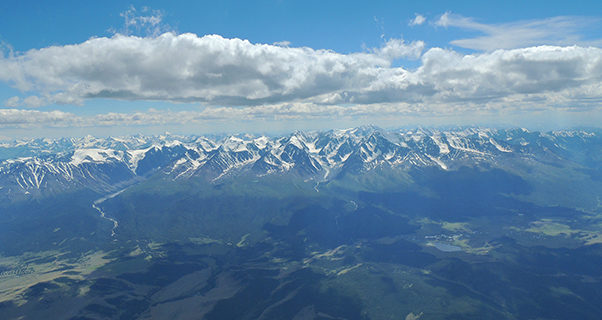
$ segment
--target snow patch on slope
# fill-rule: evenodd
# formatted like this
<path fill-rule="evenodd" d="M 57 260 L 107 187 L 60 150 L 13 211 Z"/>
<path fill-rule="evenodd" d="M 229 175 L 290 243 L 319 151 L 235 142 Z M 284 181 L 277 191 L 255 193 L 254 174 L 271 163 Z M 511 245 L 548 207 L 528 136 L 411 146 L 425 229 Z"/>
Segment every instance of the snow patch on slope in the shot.
<path fill-rule="evenodd" d="M 492 138 L 489 138 L 489 142 L 496 147 L 499 151 L 504 152 L 512 152 L 511 150 L 507 149 L 502 146 L 496 141 Z"/>
<path fill-rule="evenodd" d="M 122 160 L 123 156 L 123 152 L 107 149 L 76 149 L 71 159 L 70 163 L 77 166 L 83 163 L 87 163 L 91 162 L 98 163 L 113 161 L 118 161 Z"/>

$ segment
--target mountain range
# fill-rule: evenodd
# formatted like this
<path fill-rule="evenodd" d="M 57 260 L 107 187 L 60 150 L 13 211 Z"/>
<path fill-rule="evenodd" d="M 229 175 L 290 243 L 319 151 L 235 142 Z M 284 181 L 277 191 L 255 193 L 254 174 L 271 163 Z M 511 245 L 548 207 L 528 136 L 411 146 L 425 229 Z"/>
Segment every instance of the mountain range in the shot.
<path fill-rule="evenodd" d="M 321 184 L 349 174 L 361 174 L 377 168 L 391 168 L 405 170 L 418 167 L 434 167 L 443 170 L 454 170 L 463 166 L 486 165 L 495 167 L 519 160 L 525 162 L 533 161 L 560 165 L 568 161 L 584 168 L 595 168 L 602 162 L 602 137 L 597 130 L 571 130 L 544 132 L 534 132 L 524 129 L 511 129 L 463 128 L 447 130 L 416 129 L 400 130 L 385 130 L 371 126 L 316 132 L 297 132 L 282 136 L 255 136 L 247 134 L 218 137 L 169 135 L 96 138 L 91 136 L 76 138 L 19 140 L 0 144 L 0 195 L 12 199 L 24 199 L 58 193 L 68 190 L 89 189 L 99 193 L 114 192 L 126 186 L 154 175 L 160 175 L 163 179 L 178 180 L 197 178 L 213 183 L 232 177 L 247 175 L 262 177 L 270 175 L 292 175 Z"/>

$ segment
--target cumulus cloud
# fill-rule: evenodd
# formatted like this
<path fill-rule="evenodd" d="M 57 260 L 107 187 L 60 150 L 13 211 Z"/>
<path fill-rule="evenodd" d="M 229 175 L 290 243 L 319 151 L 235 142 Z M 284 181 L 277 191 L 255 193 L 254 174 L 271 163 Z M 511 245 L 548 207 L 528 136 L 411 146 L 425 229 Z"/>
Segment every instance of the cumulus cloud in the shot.
<path fill-rule="evenodd" d="M 416 56 L 424 45 L 420 43 L 407 43 L 397 40 L 391 40 L 383 47 L 371 53 L 341 54 L 332 51 L 285 47 L 263 44 L 253 44 L 246 40 L 236 39 L 226 39 L 216 35 L 200 37 L 193 34 L 182 34 L 166 33 L 156 37 L 140 37 L 119 35 L 109 38 L 94 38 L 77 45 L 57 46 L 32 50 L 20 55 L 0 59 L 0 80 L 9 82 L 22 91 L 36 91 L 48 96 L 49 101 L 79 101 L 90 98 L 109 98 L 137 100 L 190 101 L 230 105 L 245 105 L 304 99 L 343 89 L 356 90 L 371 82 L 381 69 L 388 69 L 393 59 L 407 55 Z"/>
<path fill-rule="evenodd" d="M 421 25 L 425 23 L 426 21 L 426 17 L 423 16 L 423 15 L 416 13 L 414 18 L 410 20 L 409 24 L 407 25 L 412 26 Z"/>
<path fill-rule="evenodd" d="M 12 97 L 7 99 L 4 104 L 7 107 L 19 107 L 21 104 L 20 98 L 18 96 L 14 96 Z"/>
<path fill-rule="evenodd" d="M 329 95 L 324 99 L 323 103 L 355 103 L 362 104 L 396 102 L 437 104 L 462 102 L 473 104 L 482 104 L 501 101 L 510 102 L 529 108 L 534 98 L 550 104 L 548 108 L 557 106 L 559 101 L 564 99 L 565 105 L 582 105 L 590 101 L 594 102 L 602 96 L 602 49 L 596 48 L 542 46 L 513 50 L 499 50 L 489 53 L 465 55 L 454 51 L 438 48 L 429 49 L 421 56 L 421 66 L 413 72 L 401 72 L 397 69 L 391 68 L 380 71 L 371 82 L 360 90 L 354 91 L 337 92 Z"/>
<path fill-rule="evenodd" d="M 511 49 L 542 45 L 552 45 L 565 46 L 578 45 L 585 46 L 602 44 L 599 40 L 590 41 L 584 40 L 580 34 L 584 30 L 601 22 L 599 18 L 590 18 L 565 16 L 555 17 L 538 20 L 530 20 L 498 24 L 488 24 L 480 23 L 471 18 L 452 13 L 447 11 L 434 24 L 438 26 L 458 28 L 471 31 L 476 31 L 484 35 L 471 38 L 453 40 L 451 43 L 456 46 L 476 50 L 491 51 L 499 49 Z"/>
<path fill-rule="evenodd" d="M 44 98 L 37 96 L 29 96 L 23 99 L 17 96 L 13 96 L 5 101 L 4 105 L 7 107 L 18 107 L 37 108 L 48 104 L 48 101 Z"/>
<path fill-rule="evenodd" d="M 354 104 L 362 105 L 393 104 L 436 105 L 462 103 L 467 105 L 486 104 L 498 106 L 513 103 L 528 107 L 541 100 L 551 107 L 597 103 L 602 96 L 602 48 L 571 46 L 538 46 L 514 49 L 501 49 L 482 53 L 464 54 L 449 49 L 433 48 L 426 50 L 423 41 L 406 42 L 400 39 L 389 39 L 381 47 L 357 53 L 343 54 L 328 50 L 253 43 L 239 39 L 229 39 L 216 35 L 199 36 L 192 34 L 165 33 L 155 37 L 116 35 L 109 38 L 94 38 L 79 44 L 36 49 L 0 58 L 0 81 L 7 82 L 24 92 L 33 93 L 30 97 L 4 102 L 7 107 L 26 106 L 34 107 L 45 103 L 80 104 L 87 99 L 106 98 L 129 100 L 154 100 L 172 102 L 196 102 L 212 108 L 235 107 L 250 113 L 254 110 L 240 107 L 266 108 L 274 105 L 308 108 L 319 114 L 318 108 L 330 110 L 351 110 Z M 441 26 L 473 25 L 472 20 L 450 15 L 438 19 Z M 419 66 L 412 70 L 395 66 L 394 62 L 399 58 L 418 59 Z"/>
<path fill-rule="evenodd" d="M 593 85 L 599 85 L 602 80 L 602 50 L 598 48 L 540 46 L 528 48 L 509 50 L 499 50 L 484 54 L 462 55 L 453 51 L 436 48 L 429 50 L 422 58 L 422 66 L 414 75 L 434 90 L 435 94 L 439 100 L 489 100 L 506 97 L 529 95 L 545 95 L 552 93 L 567 95 L 576 90 L 581 90 Z M 602 92 L 592 92 L 595 96 L 602 96 Z"/>
<path fill-rule="evenodd" d="M 36 96 L 30 96 L 23 99 L 23 105 L 26 107 L 33 108 L 37 108 L 43 106 L 47 104 L 47 101 L 43 98 Z"/>

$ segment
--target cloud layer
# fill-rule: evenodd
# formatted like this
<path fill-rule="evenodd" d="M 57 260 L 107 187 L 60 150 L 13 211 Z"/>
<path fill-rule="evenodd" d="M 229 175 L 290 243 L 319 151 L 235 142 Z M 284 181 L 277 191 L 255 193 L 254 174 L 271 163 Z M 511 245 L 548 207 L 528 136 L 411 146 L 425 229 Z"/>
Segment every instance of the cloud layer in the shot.
<path fill-rule="evenodd" d="M 265 120 L 272 121 L 287 120 L 330 119 L 334 118 L 341 119 L 360 116 L 364 117 L 378 115 L 383 118 L 402 114 L 411 115 L 423 110 L 419 107 L 402 104 L 356 105 L 352 106 L 320 105 L 310 103 L 285 103 L 247 107 L 217 107 L 207 108 L 190 111 L 179 111 L 150 109 L 144 112 L 120 113 L 113 112 L 86 116 L 79 116 L 70 112 L 14 109 L 0 109 L 0 128 L 25 128 L 35 126 L 58 127 L 58 128 L 73 127 L 118 126 L 147 125 L 189 124 L 201 123 L 209 121 L 254 120 Z"/>
<path fill-rule="evenodd" d="M 464 54 L 449 49 L 433 48 L 426 50 L 423 41 L 408 42 L 392 38 L 381 47 L 358 53 L 344 54 L 328 50 L 254 43 L 239 39 L 229 39 L 216 35 L 199 36 L 192 34 L 165 33 L 158 36 L 142 37 L 118 35 L 108 38 L 93 38 L 80 44 L 48 47 L 0 57 L 0 79 L 29 95 L 26 99 L 12 98 L 5 102 L 6 107 L 37 107 L 49 103 L 80 104 L 87 99 L 106 98 L 129 100 L 153 100 L 171 102 L 196 102 L 208 107 L 231 107 L 268 108 L 275 105 L 312 106 L 317 113 L 319 108 L 368 108 L 379 105 L 413 106 L 429 111 L 429 106 L 454 105 L 502 108 L 506 106 L 588 107 L 602 99 L 602 49 L 594 47 L 566 46 L 541 46 L 513 49 L 501 49 L 482 53 Z M 470 20 L 465 21 L 453 16 L 439 19 L 440 25 L 455 26 L 475 24 Z M 418 59 L 419 66 L 411 70 L 396 66 L 398 59 Z"/>

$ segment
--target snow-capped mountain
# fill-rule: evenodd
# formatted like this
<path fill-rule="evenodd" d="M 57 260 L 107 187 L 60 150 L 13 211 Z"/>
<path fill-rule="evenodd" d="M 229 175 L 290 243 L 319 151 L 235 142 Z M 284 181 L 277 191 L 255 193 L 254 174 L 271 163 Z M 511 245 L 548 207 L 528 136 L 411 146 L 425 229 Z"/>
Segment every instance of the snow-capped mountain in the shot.
<path fill-rule="evenodd" d="M 103 192 L 113 191 L 130 182 L 157 174 L 171 180 L 199 178 L 212 182 L 241 174 L 260 176 L 275 174 L 291 174 L 318 181 L 328 181 L 346 174 L 360 174 L 378 167 L 406 169 L 425 166 L 453 170 L 462 166 L 486 163 L 493 165 L 514 159 L 519 159 L 548 162 L 570 161 L 580 165 L 595 167 L 602 159 L 602 139 L 598 131 L 557 131 L 545 133 L 533 132 L 523 129 L 501 130 L 476 128 L 445 130 L 383 130 L 369 126 L 357 128 L 319 132 L 296 132 L 287 136 L 273 137 L 244 135 L 220 137 L 178 136 L 173 135 L 97 138 L 89 136 L 81 138 L 20 140 L 0 145 L 0 194 L 11 195 L 36 194 L 82 188 Z"/>

